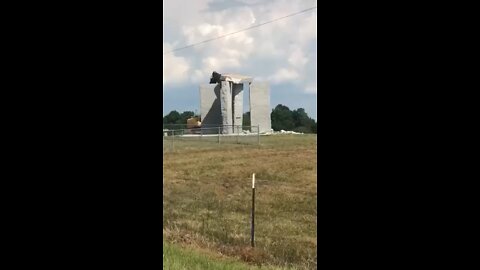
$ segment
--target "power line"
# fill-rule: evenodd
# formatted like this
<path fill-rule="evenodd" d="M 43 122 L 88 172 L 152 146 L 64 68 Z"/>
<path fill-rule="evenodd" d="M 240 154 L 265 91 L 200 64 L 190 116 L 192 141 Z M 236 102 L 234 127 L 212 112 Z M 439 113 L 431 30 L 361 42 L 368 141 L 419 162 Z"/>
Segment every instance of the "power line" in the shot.
<path fill-rule="evenodd" d="M 298 12 L 287 15 L 283 17 L 279 18 L 263 23 L 255 25 L 239 30 L 238 31 L 226 34 L 213 38 L 209 39 L 196 43 L 188 45 L 183 47 L 177 48 L 168 52 L 164 53 L 164 55 L 180 50 L 195 46 L 201 44 L 216 40 L 227 36 L 235 34 L 255 28 L 274 22 L 280 20 L 296 15 L 318 8 L 316 6 Z"/>

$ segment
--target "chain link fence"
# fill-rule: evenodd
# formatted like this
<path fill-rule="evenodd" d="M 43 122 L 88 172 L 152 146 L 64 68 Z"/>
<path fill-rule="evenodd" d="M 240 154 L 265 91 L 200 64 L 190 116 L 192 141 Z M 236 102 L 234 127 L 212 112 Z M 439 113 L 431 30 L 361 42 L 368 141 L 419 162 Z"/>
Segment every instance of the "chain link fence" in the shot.
<path fill-rule="evenodd" d="M 186 125 L 173 125 L 164 125 L 163 132 L 163 151 L 167 152 L 182 148 L 218 144 L 246 144 L 251 145 L 260 144 L 260 139 L 259 126 L 224 125 L 220 126 L 204 126 L 197 128 L 186 129 Z"/>

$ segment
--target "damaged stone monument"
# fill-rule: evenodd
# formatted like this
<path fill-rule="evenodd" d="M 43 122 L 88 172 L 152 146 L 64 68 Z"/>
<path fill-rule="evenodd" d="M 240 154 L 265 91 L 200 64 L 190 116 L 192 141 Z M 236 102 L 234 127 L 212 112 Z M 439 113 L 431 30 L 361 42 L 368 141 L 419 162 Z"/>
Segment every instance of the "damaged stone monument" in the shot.
<path fill-rule="evenodd" d="M 243 91 L 245 85 L 249 85 L 251 126 L 259 126 L 259 132 L 271 131 L 269 84 L 266 82 L 253 82 L 253 77 L 236 74 L 220 74 L 214 71 L 210 80 L 210 84 L 200 85 L 200 106 L 202 123 L 202 127 L 206 128 L 211 127 L 221 127 L 221 134 L 229 134 L 241 132 L 243 120 Z M 212 134 L 219 131 L 212 130 Z"/>

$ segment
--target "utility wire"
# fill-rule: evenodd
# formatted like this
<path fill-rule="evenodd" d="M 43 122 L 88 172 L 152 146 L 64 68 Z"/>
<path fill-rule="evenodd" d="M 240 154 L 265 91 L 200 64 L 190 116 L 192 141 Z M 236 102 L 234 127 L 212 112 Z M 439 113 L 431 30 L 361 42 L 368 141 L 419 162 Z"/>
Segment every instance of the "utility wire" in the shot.
<path fill-rule="evenodd" d="M 290 17 L 296 15 L 318 8 L 316 6 L 298 12 L 287 15 L 283 17 L 279 18 L 263 23 L 255 25 L 239 30 L 238 31 L 226 34 L 213 38 L 209 39 L 196 43 L 192 44 L 169 51 L 164 53 L 163 55 L 164 55 L 180 50 L 195 46 L 201 44 L 216 40 L 224 37 L 238 33 L 245 31 L 265 25 L 270 23 Z"/>

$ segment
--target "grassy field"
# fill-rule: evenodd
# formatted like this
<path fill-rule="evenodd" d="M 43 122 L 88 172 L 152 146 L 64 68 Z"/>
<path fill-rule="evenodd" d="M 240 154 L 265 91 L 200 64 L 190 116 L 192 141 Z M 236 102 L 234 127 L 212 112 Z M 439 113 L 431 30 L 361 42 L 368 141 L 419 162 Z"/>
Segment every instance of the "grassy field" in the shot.
<path fill-rule="evenodd" d="M 163 248 L 164 252 L 163 257 L 163 269 L 167 270 L 201 270 L 205 269 L 212 270 L 286 270 L 286 268 L 282 268 L 270 266 L 252 266 L 238 260 L 213 255 L 203 251 L 196 250 L 191 248 L 178 246 L 174 244 L 163 243 Z"/>
<path fill-rule="evenodd" d="M 317 269 L 317 236 L 316 232 L 317 210 L 317 173 L 316 146 L 317 140 L 315 135 L 275 135 L 277 136 L 261 136 L 260 145 L 187 141 L 179 140 L 175 142 L 175 151 L 164 152 L 163 234 L 167 252 L 164 256 L 164 262 L 170 263 L 171 269 L 244 269 L 257 269 L 252 266 L 269 266 L 261 269 L 277 269 L 284 267 L 299 269 Z M 193 259 L 183 263 L 193 262 L 203 267 L 202 259 L 214 264 L 218 258 L 228 258 L 234 266 L 219 268 L 212 266 L 205 268 L 175 268 L 173 258 L 188 258 L 189 256 L 175 255 L 186 251 Z M 250 249 L 251 174 L 256 173 L 256 249 Z M 189 250 L 200 251 L 211 255 L 209 259 L 184 250 L 185 246 Z M 220 267 L 226 263 L 219 259 Z"/>

